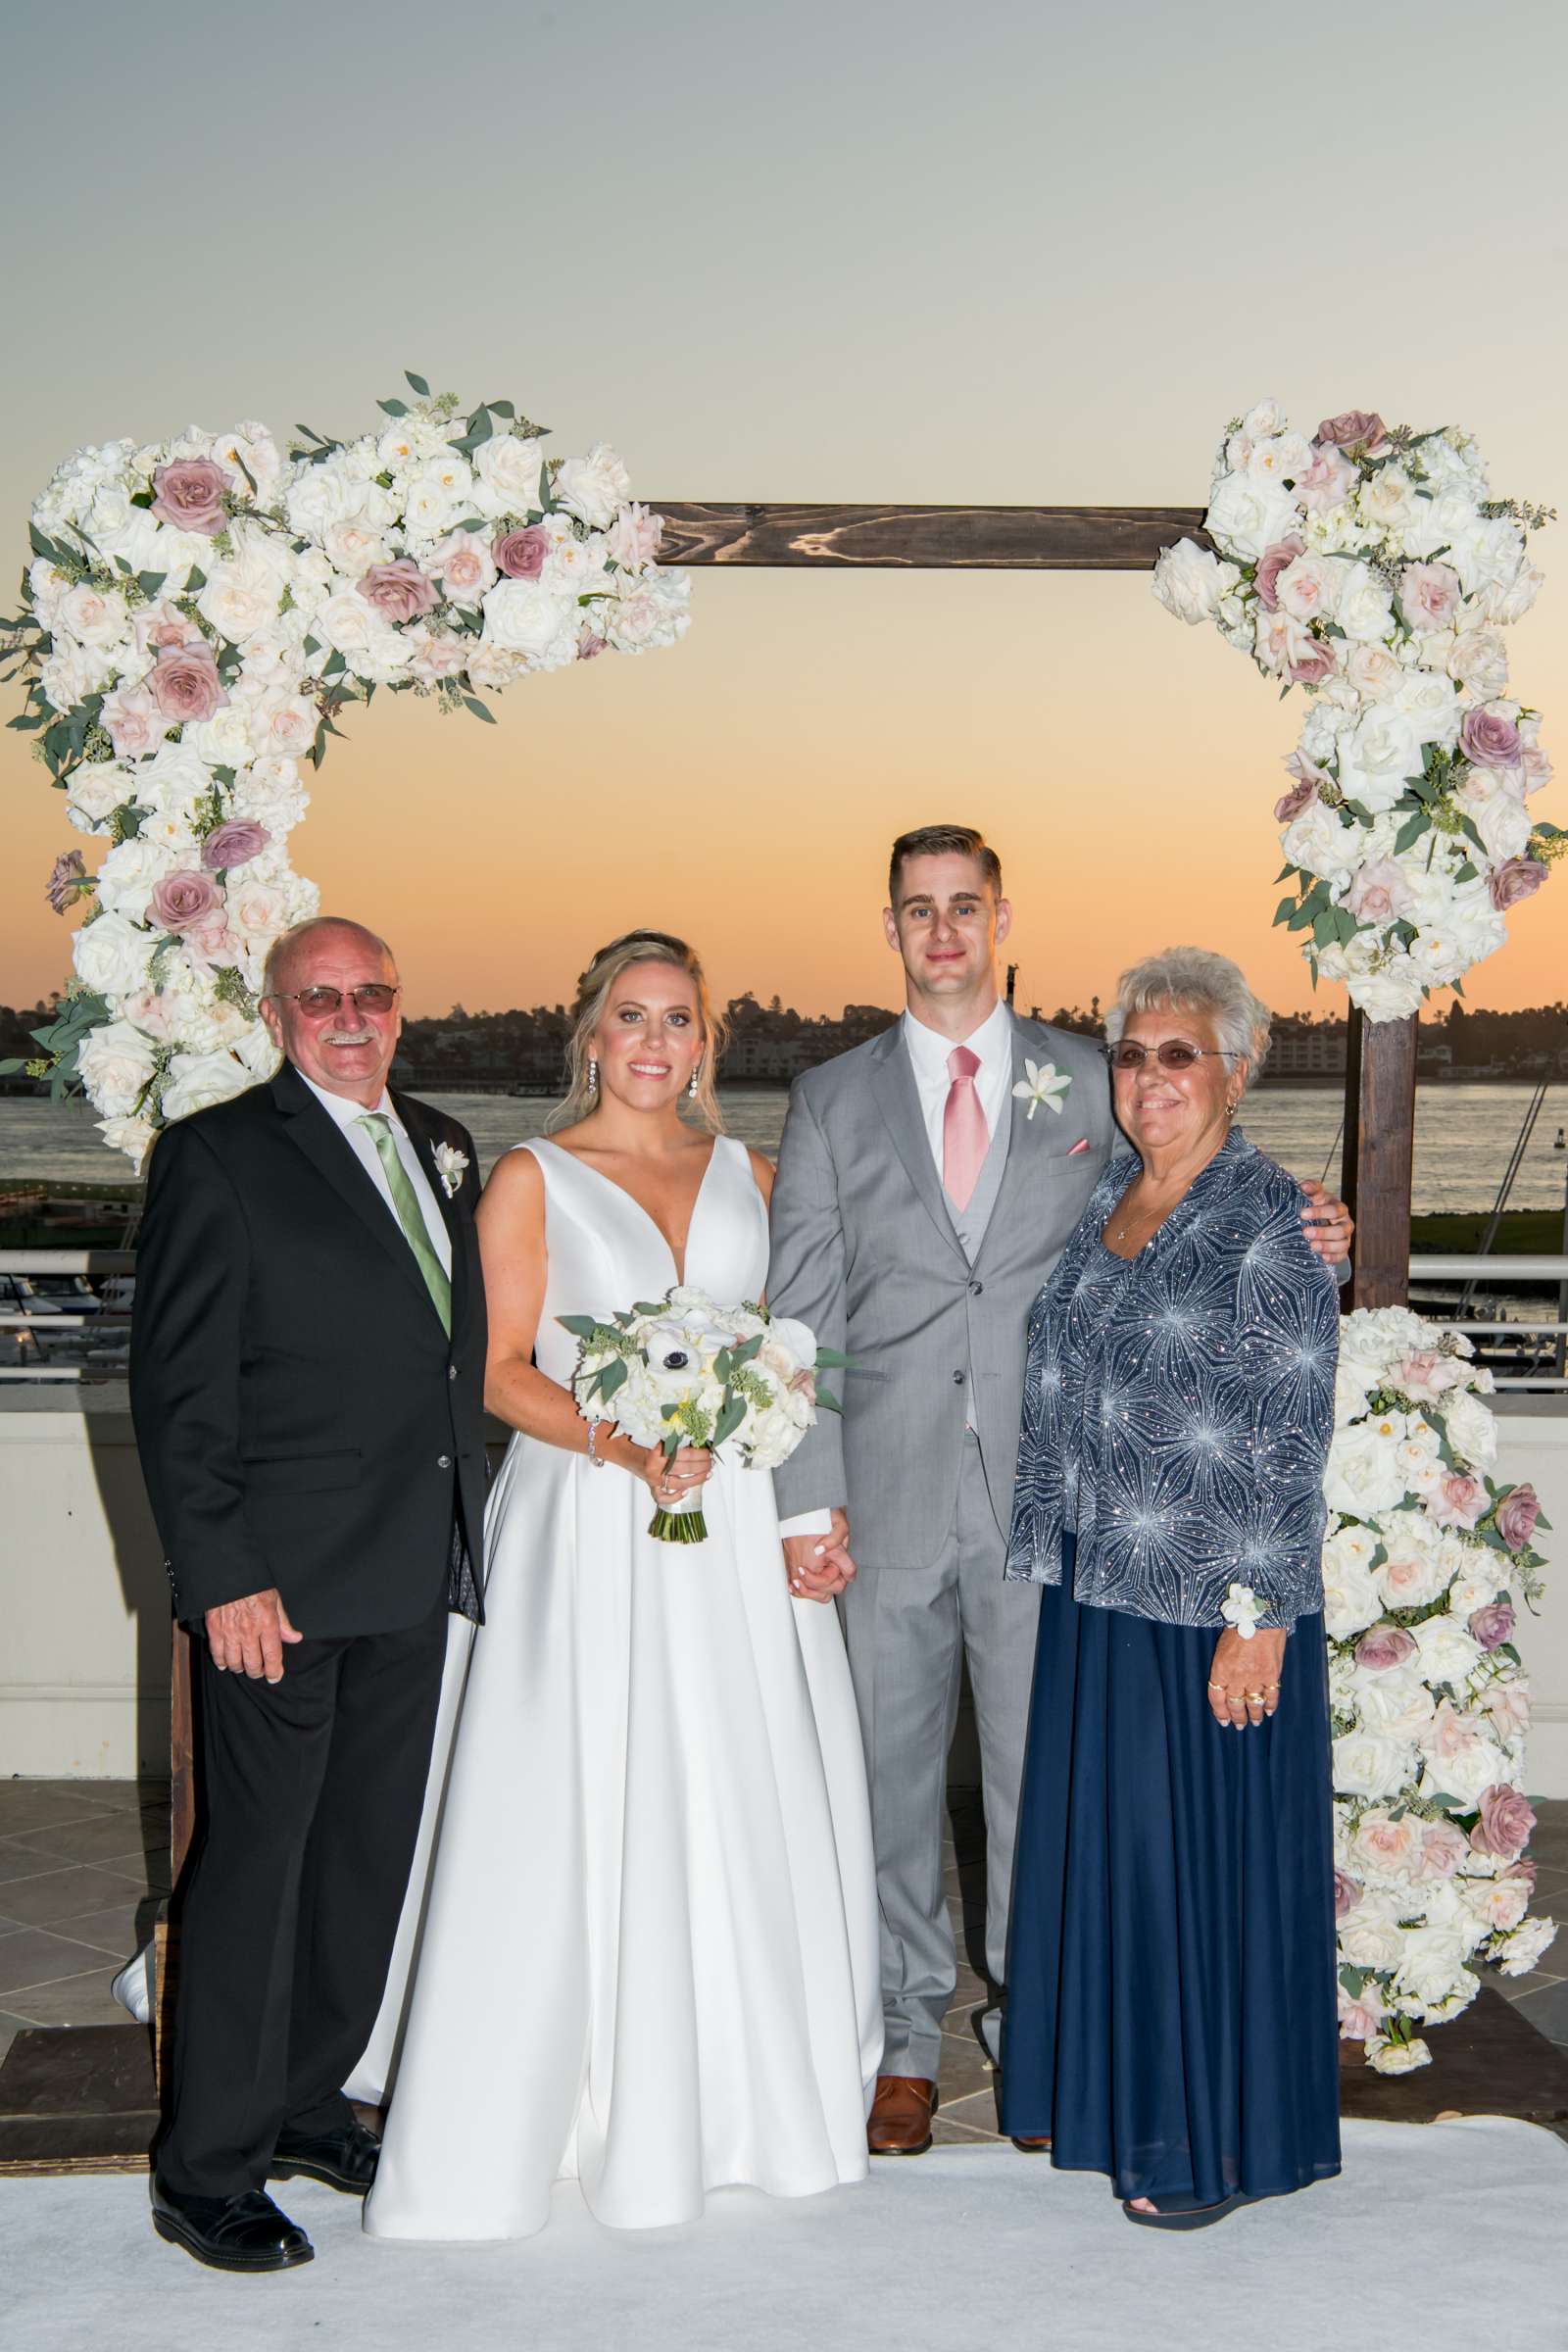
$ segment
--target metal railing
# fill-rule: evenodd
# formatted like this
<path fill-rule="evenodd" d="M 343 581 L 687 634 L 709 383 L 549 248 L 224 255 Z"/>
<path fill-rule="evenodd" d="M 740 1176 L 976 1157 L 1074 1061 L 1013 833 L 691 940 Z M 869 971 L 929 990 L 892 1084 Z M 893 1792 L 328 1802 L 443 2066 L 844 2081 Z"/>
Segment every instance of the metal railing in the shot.
<path fill-rule="evenodd" d="M 135 1274 L 135 1251 L 66 1248 L 62 1249 L 0 1250 L 0 1275 L 104 1277 Z M 90 1313 L 45 1311 L 30 1313 L 24 1307 L 0 1310 L 0 1332 L 24 1333 L 37 1345 L 69 1332 L 108 1331 L 129 1327 L 130 1309 L 103 1306 Z M 122 1367 L 105 1363 L 60 1363 L 41 1359 L 33 1363 L 0 1363 L 0 1384 L 74 1383 L 114 1377 Z"/>

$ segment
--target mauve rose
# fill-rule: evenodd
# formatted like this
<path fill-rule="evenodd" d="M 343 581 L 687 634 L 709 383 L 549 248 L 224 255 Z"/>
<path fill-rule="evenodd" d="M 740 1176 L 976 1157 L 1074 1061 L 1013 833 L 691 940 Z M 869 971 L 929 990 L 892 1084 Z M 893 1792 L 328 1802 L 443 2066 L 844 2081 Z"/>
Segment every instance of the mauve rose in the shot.
<path fill-rule="evenodd" d="M 499 571 L 507 577 L 521 580 L 535 580 L 540 577 L 551 544 L 548 534 L 539 526 L 528 526 L 508 531 L 494 543 L 492 552 Z"/>
<path fill-rule="evenodd" d="M 1507 1869 L 1499 1875 L 1503 1878 L 1522 1881 L 1531 1892 L 1535 1891 L 1538 1874 L 1538 1867 L 1535 1861 L 1529 1857 L 1521 1856 L 1510 1863 Z"/>
<path fill-rule="evenodd" d="M 1289 824 L 1317 799 L 1317 784 L 1305 777 L 1298 779 L 1275 805 L 1274 815 L 1280 824 Z"/>
<path fill-rule="evenodd" d="M 236 868 L 257 857 L 270 843 L 271 837 L 264 826 L 252 820 L 232 820 L 218 827 L 208 836 L 203 846 L 202 863 L 209 870 L 215 872 Z"/>
<path fill-rule="evenodd" d="M 1335 666 L 1335 655 L 1332 645 L 1322 640 L 1312 639 L 1288 662 L 1288 673 L 1293 682 L 1316 684 L 1331 673 Z"/>
<path fill-rule="evenodd" d="M 577 655 L 579 660 L 592 660 L 605 652 L 607 644 L 606 638 L 586 629 L 578 641 Z"/>
<path fill-rule="evenodd" d="M 156 518 L 191 532 L 214 536 L 225 529 L 227 522 L 220 500 L 234 487 L 234 476 L 210 459 L 192 458 L 172 461 L 156 468 L 153 479 L 156 496 L 150 512 Z"/>
<path fill-rule="evenodd" d="M 1285 539 L 1265 548 L 1257 565 L 1254 585 L 1259 602 L 1271 612 L 1278 608 L 1277 583 L 1280 573 L 1304 551 L 1304 542 L 1298 534 L 1292 534 Z"/>
<path fill-rule="evenodd" d="M 1497 912 L 1504 912 L 1540 889 L 1547 877 L 1548 869 L 1544 862 L 1521 856 L 1507 858 L 1494 870 L 1489 880 L 1489 896 Z"/>
<path fill-rule="evenodd" d="M 197 644 L 164 649 L 145 682 L 162 716 L 180 725 L 207 721 L 230 700 L 221 683 L 212 648 L 203 640 Z"/>
<path fill-rule="evenodd" d="M 406 622 L 419 617 L 431 611 L 439 599 L 439 591 L 413 559 L 405 557 L 388 564 L 371 565 L 356 583 L 359 595 L 389 622 Z"/>
<path fill-rule="evenodd" d="M 55 861 L 46 889 L 47 900 L 57 913 L 64 914 L 80 894 L 80 886 L 85 880 L 85 864 L 79 850 L 60 854 Z"/>
<path fill-rule="evenodd" d="M 1415 1652 L 1417 1645 L 1410 1632 L 1383 1622 L 1369 1630 L 1356 1643 L 1354 1657 L 1357 1665 L 1367 1671 L 1382 1672 L 1397 1667 Z"/>
<path fill-rule="evenodd" d="M 1451 626 L 1461 594 L 1461 584 L 1457 574 L 1447 565 L 1437 562 L 1407 564 L 1400 575 L 1399 598 L 1404 616 L 1412 627 L 1425 631 L 1441 630 Z"/>
<path fill-rule="evenodd" d="M 209 875 L 196 870 L 182 869 L 165 876 L 152 891 L 149 904 L 149 917 L 165 932 L 180 933 L 200 923 L 221 906 L 221 895 Z"/>
<path fill-rule="evenodd" d="M 1528 1546 L 1532 1540 L 1540 1513 L 1540 1500 L 1532 1485 L 1525 1483 L 1511 1489 L 1497 1507 L 1495 1518 L 1497 1532 L 1508 1550 L 1516 1553 Z"/>
<path fill-rule="evenodd" d="M 1519 765 L 1523 747 L 1518 730 L 1511 720 L 1484 710 L 1472 710 L 1466 713 L 1460 728 L 1459 743 L 1465 757 L 1478 766 L 1507 768 Z"/>
<path fill-rule="evenodd" d="M 1514 1629 L 1515 1614 L 1511 1600 L 1503 1596 L 1471 1614 L 1468 1620 L 1468 1629 L 1483 1650 L 1492 1650 L 1509 1639 Z"/>
<path fill-rule="evenodd" d="M 1359 448 L 1374 449 L 1384 441 L 1387 428 L 1378 413 L 1350 410 L 1321 420 L 1314 437 L 1316 441 L 1344 450 Z"/>
<path fill-rule="evenodd" d="M 1348 1874 L 1336 1868 L 1334 1874 L 1335 1917 L 1338 1925 L 1353 1910 L 1360 1899 L 1363 1891 L 1362 1886 Z"/>
<path fill-rule="evenodd" d="M 1483 1791 L 1478 1803 L 1479 1819 L 1470 1832 L 1470 1845 L 1476 1850 L 1510 1861 L 1522 1852 L 1536 1825 L 1537 1817 L 1524 1793 L 1505 1785 L 1494 1785 Z"/>

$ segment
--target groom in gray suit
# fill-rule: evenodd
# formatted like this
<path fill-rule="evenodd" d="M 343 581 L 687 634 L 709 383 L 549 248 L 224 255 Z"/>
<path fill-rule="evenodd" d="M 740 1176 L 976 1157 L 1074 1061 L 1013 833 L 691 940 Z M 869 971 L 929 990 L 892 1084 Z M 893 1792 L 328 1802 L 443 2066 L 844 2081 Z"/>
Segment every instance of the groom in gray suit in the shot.
<path fill-rule="evenodd" d="M 996 854 L 972 828 L 938 825 L 903 835 L 893 847 L 885 932 L 905 965 L 906 1013 L 878 1038 L 800 1077 L 792 1090 L 772 1200 L 771 1308 L 810 1324 L 822 1345 L 847 1352 L 843 1417 L 822 1414 L 775 1480 L 792 1589 L 821 1599 L 838 1594 L 867 1757 L 882 1923 L 886 2047 L 867 2135 L 872 2153 L 917 2154 L 930 2144 L 944 2017 L 956 1993 L 956 1959 L 945 1897 L 941 1844 L 947 1760 L 966 1660 L 980 1743 L 987 1840 L 987 1972 L 1001 1987 L 1039 1604 L 1038 1587 L 1004 1580 L 1030 1306 L 1080 1218 L 1113 1145 L 1107 1069 L 1096 1041 L 1014 1015 L 998 995 L 995 956 L 1011 923 Z M 1315 1198 L 1323 1254 L 1344 1256 L 1349 1229 L 1341 1209 Z M 982 2028 L 995 2057 L 1001 2012 L 992 2009 Z"/>

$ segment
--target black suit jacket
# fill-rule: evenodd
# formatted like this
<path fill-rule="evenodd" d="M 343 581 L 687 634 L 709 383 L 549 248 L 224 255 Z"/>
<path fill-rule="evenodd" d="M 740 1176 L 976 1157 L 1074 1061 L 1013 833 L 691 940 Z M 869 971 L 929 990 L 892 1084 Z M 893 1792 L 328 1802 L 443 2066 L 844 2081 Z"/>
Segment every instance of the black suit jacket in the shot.
<path fill-rule="evenodd" d="M 274 1079 L 167 1128 L 153 1152 L 137 1261 L 130 1369 L 131 1401 L 139 1451 L 180 1618 L 190 1620 L 226 1601 L 275 1586 L 299 1631 L 314 1638 L 395 1631 L 418 1623 L 448 1587 L 454 1603 L 477 1618 L 482 1538 L 485 1466 L 482 1424 L 487 1319 L 473 1214 L 479 1192 L 478 1158 L 466 1130 L 423 1103 L 396 1095 L 397 1111 L 422 1153 L 452 1240 L 452 1331 L 450 1344 L 407 1240 L 354 1150 L 291 1064 Z M 450 1200 L 432 1158 L 440 1142 L 464 1152 L 469 1163 Z"/>

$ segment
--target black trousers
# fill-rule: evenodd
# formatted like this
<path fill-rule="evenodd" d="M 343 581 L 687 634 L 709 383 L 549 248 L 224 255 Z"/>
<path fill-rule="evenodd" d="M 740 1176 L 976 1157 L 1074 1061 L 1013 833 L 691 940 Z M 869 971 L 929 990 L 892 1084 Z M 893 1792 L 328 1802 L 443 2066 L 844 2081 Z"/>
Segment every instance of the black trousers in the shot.
<path fill-rule="evenodd" d="M 445 1592 L 427 1619 L 409 1631 L 286 1644 L 280 1684 L 217 1670 L 199 1634 L 203 1837 L 179 1915 L 179 1947 L 170 2099 L 155 2160 L 160 2176 L 176 2193 L 227 2197 L 264 2185 L 280 2129 L 323 2132 L 351 2119 L 340 2088 L 367 2043 L 380 2004 L 417 1834 L 439 1697 L 448 1613 Z"/>

